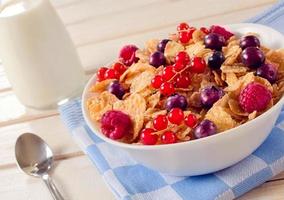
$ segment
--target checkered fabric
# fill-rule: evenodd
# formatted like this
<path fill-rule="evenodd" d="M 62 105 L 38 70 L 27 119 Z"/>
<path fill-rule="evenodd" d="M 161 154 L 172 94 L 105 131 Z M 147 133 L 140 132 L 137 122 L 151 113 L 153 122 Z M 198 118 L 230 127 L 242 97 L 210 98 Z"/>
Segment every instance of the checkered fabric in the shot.
<path fill-rule="evenodd" d="M 284 108 L 282 111 L 271 133 L 264 143 L 252 154 L 237 164 L 228 168 L 212 174 L 192 177 L 177 177 L 165 175 L 139 164 L 134 160 L 124 151 L 108 144 L 97 137 L 88 127 L 84 121 L 81 110 L 81 99 L 75 99 L 63 105 L 59 108 L 62 119 L 70 131 L 74 139 L 88 156 L 101 173 L 106 183 L 113 192 L 117 199 L 128 200 L 180 200 L 184 199 L 189 200 L 229 200 L 238 197 L 263 183 L 284 170 Z M 248 21 L 268 25 L 284 33 L 284 26 L 280 23 L 284 23 L 284 1 L 280 1 L 267 11 Z"/>

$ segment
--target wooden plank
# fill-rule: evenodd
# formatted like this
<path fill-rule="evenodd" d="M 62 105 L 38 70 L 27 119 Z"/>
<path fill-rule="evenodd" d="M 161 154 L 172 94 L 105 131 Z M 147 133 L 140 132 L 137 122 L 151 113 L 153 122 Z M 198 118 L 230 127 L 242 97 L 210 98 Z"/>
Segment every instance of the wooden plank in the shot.
<path fill-rule="evenodd" d="M 282 181 L 277 181 L 269 182 L 265 183 L 257 188 L 256 188 L 242 196 L 242 197 L 237 199 L 242 200 L 283 200 L 284 194 L 284 180 L 280 180 Z"/>
<path fill-rule="evenodd" d="M 274 0 L 258 0 L 260 1 L 248 0 L 245 3 L 238 1 L 231 0 L 223 1 L 221 7 L 218 2 L 213 4 L 211 0 L 195 1 L 194 6 L 187 0 L 181 0 L 177 1 L 166 1 L 162 3 L 141 7 L 141 9 L 133 10 L 129 10 L 126 12 L 116 13 L 113 15 L 102 15 L 83 22 L 79 24 L 72 25 L 67 27 L 74 41 L 76 46 L 80 46 L 85 45 L 91 42 L 95 43 L 105 41 L 107 41 L 135 34 L 143 33 L 147 31 L 156 31 L 165 27 L 174 26 L 181 21 L 193 21 L 213 17 L 217 15 L 224 15 L 233 12 L 256 7 L 262 5 L 267 5 L 276 1 Z"/>
<path fill-rule="evenodd" d="M 58 112 L 55 110 L 37 110 L 26 108 L 21 104 L 13 92 L 9 91 L 8 92 L 4 92 L 0 93 L 0 127 L 9 125 L 22 122 L 29 121 L 51 116 L 58 115 Z"/>
<path fill-rule="evenodd" d="M 97 1 L 85 1 L 87 0 L 83 1 L 78 4 L 70 4 L 72 5 L 56 8 L 58 12 L 58 13 L 63 20 L 65 25 L 69 26 L 70 25 L 78 24 L 85 21 L 102 16 L 113 16 L 120 13 L 127 12 L 130 10 L 137 10 L 142 8 L 145 6 L 149 6 L 155 4 L 161 4 L 163 0 L 155 0 L 133 1 L 125 0 L 115 1 L 111 0 Z"/>
<path fill-rule="evenodd" d="M 53 174 L 54 181 L 66 199 L 71 200 L 80 200 L 78 199 L 87 200 L 92 199 L 113 200 L 115 199 L 111 192 L 108 189 L 97 170 L 88 159 L 86 156 L 78 157 L 58 162 L 55 163 L 55 167 L 52 174 Z M 53 200 L 49 193 L 44 183 L 40 179 L 31 177 L 26 175 L 15 167 L 7 169 L 3 170 L 0 170 L 0 199 L 13 200 Z"/>
<path fill-rule="evenodd" d="M 137 45 L 143 47 L 145 41 L 149 39 L 156 38 L 163 38 L 168 36 L 168 33 L 172 33 L 175 32 L 176 24 L 167 27 L 152 31 L 145 32 L 138 34 L 133 35 L 102 42 L 97 42 L 82 46 L 78 47 L 77 49 L 85 70 L 91 72 L 95 69 L 99 67 L 108 63 L 117 58 L 118 52 L 123 45 L 132 43 Z M 219 24 L 238 23 L 243 21 L 251 17 L 260 12 L 269 6 L 265 5 L 254 8 L 233 12 L 223 15 L 219 15 L 214 17 L 191 21 L 191 24 L 195 26 L 208 26 L 212 24 Z"/>
<path fill-rule="evenodd" d="M 45 140 L 51 147 L 56 155 L 64 155 L 72 153 L 81 151 L 77 146 L 70 135 L 67 129 L 62 122 L 59 116 L 47 117 L 49 118 L 38 119 L 33 121 L 21 123 L 13 125 L 0 128 L 0 165 L 8 165 L 14 162 L 14 145 L 17 137 L 21 134 L 27 132 L 31 132 L 37 134 Z"/>

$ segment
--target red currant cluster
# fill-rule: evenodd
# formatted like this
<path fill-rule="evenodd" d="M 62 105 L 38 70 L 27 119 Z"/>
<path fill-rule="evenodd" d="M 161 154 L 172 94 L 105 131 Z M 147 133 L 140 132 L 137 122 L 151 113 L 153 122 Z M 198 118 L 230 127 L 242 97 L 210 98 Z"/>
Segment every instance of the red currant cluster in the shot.
<path fill-rule="evenodd" d="M 180 43 L 185 44 L 189 43 L 189 42 L 192 38 L 192 36 L 193 32 L 197 29 L 194 27 L 190 27 L 187 23 L 183 22 L 184 23 L 181 23 L 177 26 L 178 36 Z M 209 30 L 205 27 L 201 27 L 200 29 L 203 33 L 208 34 L 209 32 Z"/>
<path fill-rule="evenodd" d="M 175 88 L 188 88 L 191 82 L 190 75 L 191 77 L 191 73 L 203 73 L 206 67 L 206 63 L 203 58 L 197 57 L 193 57 L 191 60 L 189 56 L 185 51 L 181 51 L 176 55 L 175 59 L 175 63 L 164 68 L 161 75 L 157 75 L 152 79 L 151 83 L 152 87 L 156 89 L 160 89 L 161 94 L 168 96 L 174 93 L 175 92 Z"/>
<path fill-rule="evenodd" d="M 155 131 L 161 131 L 167 129 L 169 121 L 171 124 L 180 125 L 183 121 L 188 127 L 193 128 L 197 123 L 197 119 L 195 115 L 193 114 L 189 114 L 189 115 L 185 117 L 183 111 L 179 108 L 174 108 L 167 114 L 169 115 L 159 115 L 154 118 L 153 123 L 153 128 L 155 129 L 147 128 L 143 129 L 141 132 L 140 138 L 141 142 L 145 145 L 155 145 L 158 141 L 159 138 L 157 134 L 154 134 Z M 176 143 L 178 139 L 175 133 L 167 130 L 161 135 L 160 140 L 162 144 L 167 144 Z"/>
<path fill-rule="evenodd" d="M 111 68 L 101 67 L 97 72 L 97 81 L 100 81 L 98 82 L 108 79 L 119 79 L 122 74 L 127 70 L 127 67 L 123 64 L 119 62 L 117 62 L 113 64 Z"/>

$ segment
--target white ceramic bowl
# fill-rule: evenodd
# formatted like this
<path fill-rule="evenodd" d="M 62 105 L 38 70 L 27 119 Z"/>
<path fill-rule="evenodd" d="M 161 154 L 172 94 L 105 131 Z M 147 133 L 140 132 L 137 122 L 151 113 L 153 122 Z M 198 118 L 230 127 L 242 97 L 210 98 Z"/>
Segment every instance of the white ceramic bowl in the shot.
<path fill-rule="evenodd" d="M 238 162 L 249 155 L 260 146 L 269 134 L 281 110 L 284 101 L 284 97 L 275 105 L 265 113 L 255 119 L 240 126 L 212 136 L 196 140 L 176 144 L 149 146 L 137 145 L 132 145 L 119 142 L 109 139 L 102 134 L 99 129 L 91 120 L 85 105 L 86 100 L 88 96 L 88 89 L 96 80 L 94 75 L 87 84 L 83 94 L 82 108 L 84 117 L 88 125 L 96 135 L 108 143 L 126 151 L 136 160 L 140 163 L 155 170 L 168 174 L 180 176 L 186 176 L 206 174 L 220 170 L 230 166 Z M 268 27 L 262 25 L 242 23 L 244 24 L 235 24 L 225 26 L 237 34 L 244 34 L 250 32 L 257 32 L 260 36 L 261 43 L 273 49 L 280 48 L 284 48 L 284 38 L 282 34 Z"/>

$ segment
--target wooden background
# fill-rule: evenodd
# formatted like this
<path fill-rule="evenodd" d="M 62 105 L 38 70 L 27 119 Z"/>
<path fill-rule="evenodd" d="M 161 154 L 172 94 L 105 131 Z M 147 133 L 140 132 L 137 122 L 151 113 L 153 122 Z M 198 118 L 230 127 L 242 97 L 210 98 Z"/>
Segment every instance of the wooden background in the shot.
<path fill-rule="evenodd" d="M 112 0 L 52 0 L 53 5 L 62 19 L 74 42 L 87 76 L 93 74 L 95 69 L 117 57 L 119 48 L 125 44 L 132 43 L 142 46 L 144 41 L 151 38 L 163 38 L 170 32 L 174 32 L 177 24 L 182 21 L 187 21 L 192 25 L 201 26 L 215 24 L 224 24 L 241 22 L 251 17 L 272 5 L 275 0 L 248 0 L 244 1 L 226 0 L 201 0 L 197 1 L 187 0 L 122 0 L 118 1 Z M 91 199 L 106 200 L 113 200 L 114 196 L 108 189 L 94 166 L 75 144 L 60 119 L 56 110 L 44 111 L 36 111 L 25 108 L 16 98 L 5 76 L 2 66 L 0 64 L 0 200 L 52 200 L 44 184 L 38 179 L 28 177 L 17 169 L 14 159 L 14 144 L 17 137 L 24 132 L 35 132 L 48 142 L 56 154 L 56 165 L 53 175 L 56 183 L 67 198 L 71 200 L 87 200 Z M 284 172 L 266 183 L 243 196 L 242 200 L 268 200 L 284 199 Z"/>

